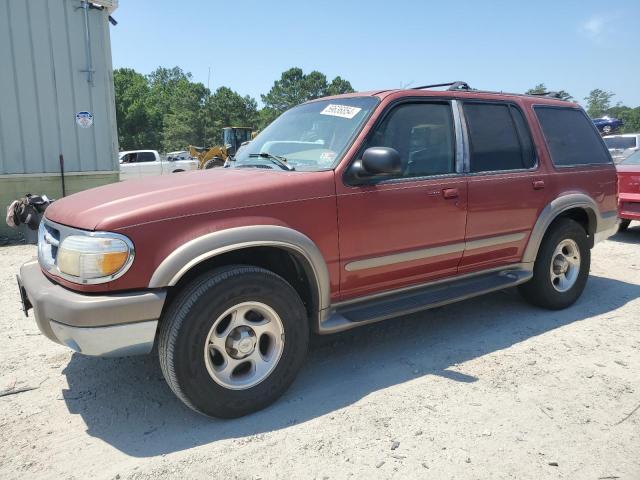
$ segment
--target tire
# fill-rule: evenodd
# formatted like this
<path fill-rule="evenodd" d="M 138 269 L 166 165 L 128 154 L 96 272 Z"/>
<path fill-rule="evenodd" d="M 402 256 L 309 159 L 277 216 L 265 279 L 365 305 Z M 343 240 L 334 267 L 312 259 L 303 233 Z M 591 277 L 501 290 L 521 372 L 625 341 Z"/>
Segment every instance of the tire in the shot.
<path fill-rule="evenodd" d="M 588 278 L 590 266 L 590 250 L 586 233 L 584 228 L 574 220 L 563 218 L 555 221 L 550 227 L 542 241 L 534 266 L 533 279 L 519 287 L 520 292 L 526 300 L 535 305 L 548 309 L 557 310 L 565 308 L 573 304 L 580 296 L 584 289 Z M 561 273 L 564 268 L 568 268 L 565 273 Z"/>
<path fill-rule="evenodd" d="M 209 169 L 218 167 L 222 167 L 224 164 L 224 160 L 223 160 L 218 157 L 214 157 L 206 162 L 203 167 L 205 169 Z"/>
<path fill-rule="evenodd" d="M 158 342 L 158 351 L 162 372 L 172 391 L 191 409 L 208 416 L 226 418 L 238 417 L 264 408 L 281 396 L 294 380 L 304 361 L 308 347 L 309 331 L 306 310 L 297 292 L 280 276 L 261 268 L 237 265 L 214 270 L 198 277 L 184 287 L 168 308 L 161 321 Z M 249 350 L 248 345 L 252 341 L 254 345 L 250 355 L 241 359 Z"/>
<path fill-rule="evenodd" d="M 627 219 L 621 219 L 618 227 L 618 231 L 621 232 L 626 231 L 628 228 L 631 222 L 631 220 Z"/>
<path fill-rule="evenodd" d="M 608 125 L 605 125 L 602 130 L 605 135 L 612 133 L 612 127 Z"/>

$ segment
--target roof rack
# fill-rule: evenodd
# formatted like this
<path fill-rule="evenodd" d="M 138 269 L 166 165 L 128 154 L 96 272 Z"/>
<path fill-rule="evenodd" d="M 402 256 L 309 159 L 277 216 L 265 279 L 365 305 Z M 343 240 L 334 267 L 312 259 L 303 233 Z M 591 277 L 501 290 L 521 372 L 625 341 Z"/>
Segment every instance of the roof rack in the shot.
<path fill-rule="evenodd" d="M 529 95 L 536 96 L 542 96 L 559 99 L 563 99 L 562 95 L 559 92 L 555 91 L 550 91 L 548 92 L 537 92 L 529 94 Z"/>
<path fill-rule="evenodd" d="M 450 87 L 446 90 L 450 91 L 459 90 L 473 90 L 466 82 L 460 81 L 451 82 L 436 84 L 427 85 L 411 88 L 415 90 L 442 87 Z"/>

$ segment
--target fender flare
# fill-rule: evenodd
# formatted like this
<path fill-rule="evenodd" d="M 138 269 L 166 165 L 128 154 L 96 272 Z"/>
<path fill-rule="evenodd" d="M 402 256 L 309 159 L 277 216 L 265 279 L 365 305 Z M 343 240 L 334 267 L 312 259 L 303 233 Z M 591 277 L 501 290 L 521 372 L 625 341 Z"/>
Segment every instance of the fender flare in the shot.
<path fill-rule="evenodd" d="M 544 236 L 552 222 L 560 215 L 567 210 L 574 208 L 581 208 L 586 211 L 589 219 L 588 233 L 592 238 L 596 232 L 600 231 L 603 220 L 602 216 L 596 203 L 592 198 L 585 194 L 579 193 L 571 193 L 556 198 L 546 205 L 540 214 L 533 228 L 526 248 L 523 255 L 523 263 L 534 263 Z"/>
<path fill-rule="evenodd" d="M 149 282 L 149 288 L 163 288 L 176 285 L 180 278 L 192 268 L 202 262 L 218 255 L 245 248 L 271 246 L 287 250 L 301 260 L 307 274 L 312 276 L 311 281 L 317 286 L 318 306 L 320 312 L 330 306 L 330 288 L 329 275 L 325 260 L 316 244 L 308 237 L 299 231 L 286 227 L 271 225 L 253 225 L 222 230 L 203 235 L 193 239 L 179 247 L 167 256 L 155 270 Z"/>

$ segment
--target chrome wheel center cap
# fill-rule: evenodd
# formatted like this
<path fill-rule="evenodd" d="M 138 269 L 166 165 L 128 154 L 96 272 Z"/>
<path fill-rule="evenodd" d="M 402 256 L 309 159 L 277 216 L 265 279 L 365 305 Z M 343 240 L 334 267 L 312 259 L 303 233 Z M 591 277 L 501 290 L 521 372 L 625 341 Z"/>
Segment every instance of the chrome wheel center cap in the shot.
<path fill-rule="evenodd" d="M 257 339 L 254 330 L 247 326 L 239 326 L 230 333 L 227 338 L 225 344 L 227 352 L 232 358 L 239 359 L 247 357 L 254 351 Z"/>
<path fill-rule="evenodd" d="M 569 263 L 564 256 L 558 255 L 554 260 L 554 273 L 557 275 L 565 273 L 568 269 L 569 265 Z"/>

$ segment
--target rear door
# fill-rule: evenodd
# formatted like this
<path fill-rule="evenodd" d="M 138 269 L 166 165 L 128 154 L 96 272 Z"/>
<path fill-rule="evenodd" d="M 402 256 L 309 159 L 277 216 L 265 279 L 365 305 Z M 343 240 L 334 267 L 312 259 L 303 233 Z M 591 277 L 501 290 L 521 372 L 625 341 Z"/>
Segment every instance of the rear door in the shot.
<path fill-rule="evenodd" d="M 140 175 L 143 177 L 147 176 L 160 175 L 163 173 L 162 168 L 162 163 L 159 158 L 154 152 L 150 151 L 144 151 L 142 152 L 138 152 L 137 159 L 140 171 Z"/>
<path fill-rule="evenodd" d="M 459 267 L 459 274 L 500 266 L 520 260 L 534 224 L 540 212 L 547 202 L 547 175 L 538 162 L 526 118 L 518 105 L 500 102 L 464 101 L 463 110 L 468 139 L 469 151 L 467 170 L 468 174 L 468 212 L 465 239 L 465 251 Z"/>
<path fill-rule="evenodd" d="M 341 298 L 345 300 L 355 297 L 416 284 L 455 273 L 463 252 L 467 203 L 466 181 L 462 173 L 462 153 L 458 111 L 452 109 L 452 101 L 410 101 L 388 108 L 361 147 L 357 159 L 367 147 L 380 146 L 393 148 L 399 152 L 402 162 L 402 172 L 391 178 L 371 178 L 367 184 L 349 185 L 347 179 L 337 195 L 341 265 Z"/>

